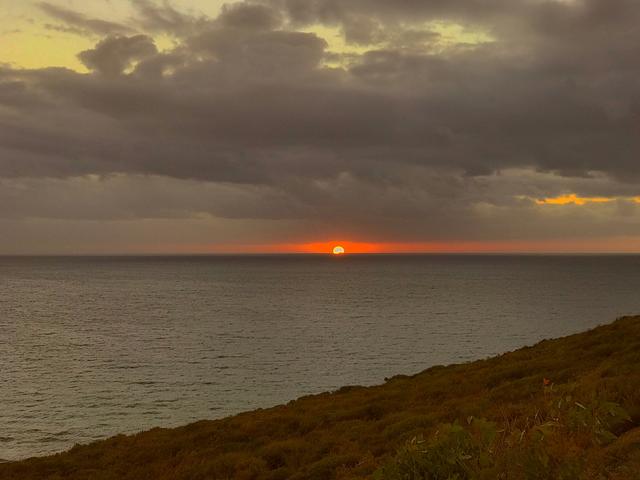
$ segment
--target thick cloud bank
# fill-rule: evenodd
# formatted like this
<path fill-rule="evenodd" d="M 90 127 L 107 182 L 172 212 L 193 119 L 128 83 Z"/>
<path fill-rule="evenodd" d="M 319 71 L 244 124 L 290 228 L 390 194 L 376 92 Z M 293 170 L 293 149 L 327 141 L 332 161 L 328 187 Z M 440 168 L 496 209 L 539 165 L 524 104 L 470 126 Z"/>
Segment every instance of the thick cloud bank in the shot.
<path fill-rule="evenodd" d="M 213 226 L 226 221 L 241 222 L 241 233 L 231 241 L 219 226 L 187 237 L 185 243 L 234 242 L 241 244 L 346 236 L 383 241 L 513 241 L 640 235 L 640 130 L 640 3 L 634 0 L 426 0 L 395 2 L 384 0 L 283 0 L 226 4 L 216 19 L 184 13 L 167 3 L 134 0 L 136 14 L 126 23 L 98 20 L 51 3 L 40 5 L 54 20 L 82 33 L 102 36 L 93 48 L 77 53 L 87 72 L 58 68 L 31 70 L 2 67 L 0 75 L 0 216 L 15 229 L 29 222 L 23 238 L 33 235 L 32 222 L 41 222 L 40 236 L 54 222 L 90 222 L 142 219 L 176 223 L 207 217 Z M 607 197 L 611 202 L 559 205 L 535 201 L 571 193 L 584 197 Z M 0 238 L 0 248 L 17 252 L 21 233 Z M 158 48 L 157 35 L 171 36 L 173 48 Z"/>

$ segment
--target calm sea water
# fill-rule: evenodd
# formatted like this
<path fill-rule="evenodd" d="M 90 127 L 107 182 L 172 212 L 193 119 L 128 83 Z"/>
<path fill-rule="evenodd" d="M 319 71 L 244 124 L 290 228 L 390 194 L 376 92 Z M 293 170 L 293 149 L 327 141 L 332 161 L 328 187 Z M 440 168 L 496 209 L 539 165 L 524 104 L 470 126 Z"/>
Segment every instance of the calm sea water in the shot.
<path fill-rule="evenodd" d="M 640 256 L 348 256 L 337 258 L 321 256 L 239 257 L 49 258 L 0 258 L 0 458 L 15 459 L 50 453 L 122 432 L 133 432 L 157 426 L 173 426 L 286 402 L 301 395 L 335 389 L 346 384 L 380 384 L 388 375 L 414 373 L 433 365 L 466 361 L 496 354 L 547 338 L 578 332 L 627 314 L 640 313 Z"/>

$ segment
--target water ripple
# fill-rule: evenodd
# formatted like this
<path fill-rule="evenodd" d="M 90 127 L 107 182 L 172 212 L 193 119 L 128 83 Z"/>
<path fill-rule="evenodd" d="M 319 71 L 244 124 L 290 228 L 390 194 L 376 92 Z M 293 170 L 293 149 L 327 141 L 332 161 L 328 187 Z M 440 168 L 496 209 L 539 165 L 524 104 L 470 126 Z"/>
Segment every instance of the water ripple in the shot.
<path fill-rule="evenodd" d="M 411 374 L 430 366 L 489 356 L 549 337 L 575 332 L 640 310 L 636 287 L 640 282 L 640 257 L 391 257 L 326 257 L 100 258 L 0 258 L 0 388 L 3 397 L 0 412 L 0 458 L 9 460 L 54 452 L 122 432 L 134 432 L 157 426 L 175 426 L 203 418 L 217 418 L 250 409 L 284 403 L 299 396 L 355 384 L 374 384 L 400 373 Z"/>

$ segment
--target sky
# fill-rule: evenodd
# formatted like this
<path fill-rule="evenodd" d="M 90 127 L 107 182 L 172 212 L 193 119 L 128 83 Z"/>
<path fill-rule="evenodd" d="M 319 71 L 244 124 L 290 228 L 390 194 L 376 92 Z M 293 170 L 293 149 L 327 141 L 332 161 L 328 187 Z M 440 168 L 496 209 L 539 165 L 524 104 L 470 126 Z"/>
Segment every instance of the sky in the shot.
<path fill-rule="evenodd" d="M 633 0 L 263 0 L 232 2 L 207 0 L 0 0 L 0 254 L 35 254 L 324 252 L 341 243 L 350 252 L 640 252 L 640 49 L 640 2 Z"/>

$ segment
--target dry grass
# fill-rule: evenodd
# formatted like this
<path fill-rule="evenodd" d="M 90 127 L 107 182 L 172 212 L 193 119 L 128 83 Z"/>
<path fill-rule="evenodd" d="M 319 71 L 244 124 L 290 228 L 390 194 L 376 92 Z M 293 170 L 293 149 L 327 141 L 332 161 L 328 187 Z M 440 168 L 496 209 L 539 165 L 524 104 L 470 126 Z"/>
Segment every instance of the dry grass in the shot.
<path fill-rule="evenodd" d="M 345 387 L 336 392 L 301 398 L 284 406 L 250 412 L 217 421 L 203 421 L 175 429 L 156 429 L 131 436 L 119 436 L 85 446 L 77 446 L 64 454 L 0 465 L 0 479 L 155 479 L 347 479 L 376 477 L 380 479 L 548 479 L 639 479 L 640 467 L 640 317 L 625 317 L 609 325 L 558 340 L 550 340 L 497 357 L 467 364 L 431 368 L 412 377 L 398 376 L 376 387 Z"/>

